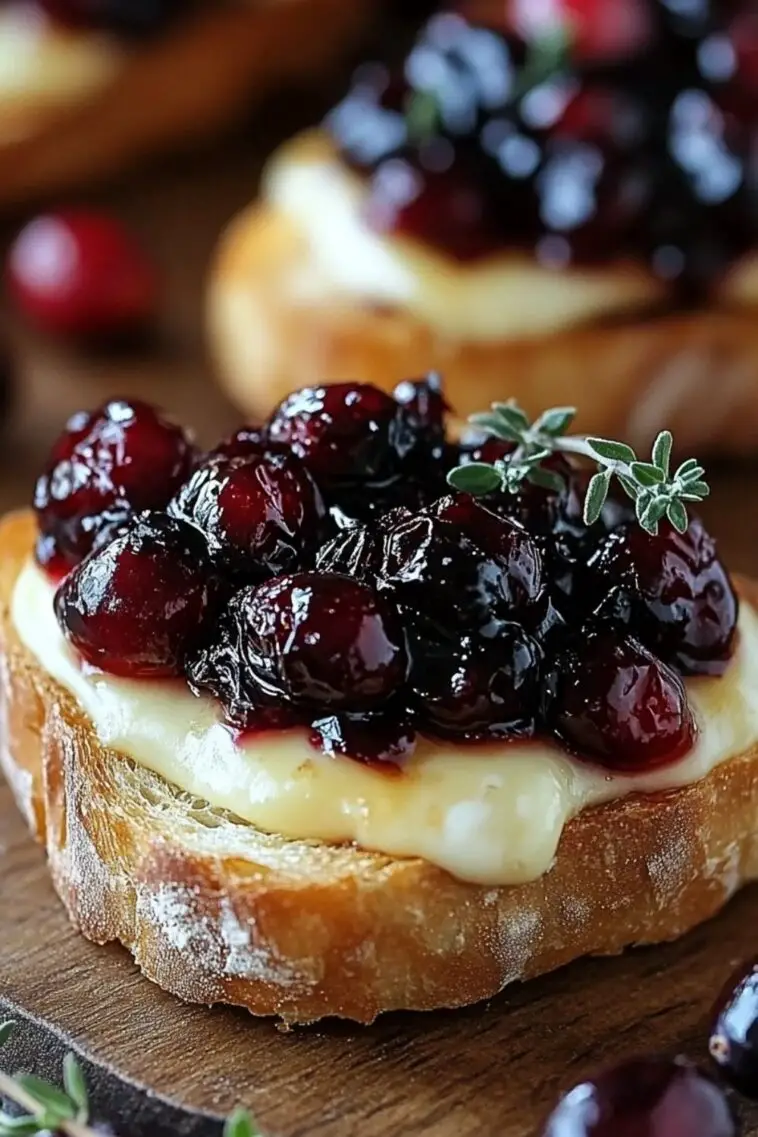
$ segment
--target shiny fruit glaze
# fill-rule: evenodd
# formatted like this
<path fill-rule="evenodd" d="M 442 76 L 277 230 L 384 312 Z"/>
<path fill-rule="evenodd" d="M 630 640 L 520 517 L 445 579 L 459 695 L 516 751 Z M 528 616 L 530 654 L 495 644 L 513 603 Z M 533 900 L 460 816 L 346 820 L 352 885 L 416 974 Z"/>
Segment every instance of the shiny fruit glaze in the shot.
<path fill-rule="evenodd" d="M 562 1100 L 551 1115 L 539 1137 L 738 1137 L 738 1128 L 724 1093 L 712 1080 L 695 1066 L 681 1059 L 644 1058 L 627 1062 L 575 1087 Z"/>
<path fill-rule="evenodd" d="M 709 1042 L 710 1053 L 722 1077 L 744 1095 L 758 1102 L 758 962 L 753 960 L 744 966 L 731 979 L 717 1002 Z"/>
<path fill-rule="evenodd" d="M 755 129 L 758 122 L 758 32 L 754 6 L 746 0 L 725 4 L 710 0 L 685 5 L 671 0 L 556 0 L 548 4 L 525 0 L 469 0 L 431 16 L 397 74 L 378 66 L 360 68 L 348 96 L 328 116 L 326 124 L 348 164 L 367 179 L 366 218 L 374 229 L 400 233 L 440 248 L 461 261 L 472 261 L 507 249 L 523 249 L 548 268 L 640 258 L 687 302 L 705 295 L 716 276 L 758 241 L 758 214 L 755 209 Z"/>
<path fill-rule="evenodd" d="M 183 432 L 151 408 L 118 400 L 70 420 L 37 486 L 38 560 L 53 576 L 64 576 L 55 606 L 62 630 L 89 663 L 120 674 L 183 674 L 193 689 L 218 698 L 230 724 L 245 731 L 303 729 L 316 747 L 388 768 L 409 758 L 418 735 L 465 744 L 542 737 L 613 771 L 646 771 L 677 759 L 692 745 L 695 731 L 681 675 L 721 673 L 734 647 L 738 603 L 710 536 L 696 519 L 684 538 L 663 527 L 655 540 L 630 525 L 629 503 L 610 499 L 597 524 L 585 527 L 580 509 L 587 475 L 560 456 L 550 462 L 561 488 L 524 487 L 518 494 L 495 493 L 479 500 L 449 490 L 444 476 L 463 456 L 508 457 L 508 448 L 489 442 L 454 444 L 445 436 L 446 407 L 437 376 L 401 383 L 395 398 L 360 383 L 306 389 L 287 397 L 264 424 L 242 428 L 199 460 Z"/>
<path fill-rule="evenodd" d="M 112 399 L 93 412 L 83 412 L 73 416 L 51 450 L 47 466 L 35 485 L 34 505 L 39 531 L 37 554 L 40 563 L 59 573 L 77 564 L 98 542 L 140 510 L 164 508 L 191 472 L 194 456 L 193 446 L 183 429 L 162 416 L 150 405 L 136 400 Z"/>
<path fill-rule="evenodd" d="M 43 331 L 87 341 L 106 341 L 143 331 L 151 320 L 157 303 L 158 283 L 155 268 L 132 236 L 118 220 L 108 215 L 84 210 L 70 210 L 38 216 L 21 230 L 10 249 L 6 269 L 8 290 L 20 311 Z"/>

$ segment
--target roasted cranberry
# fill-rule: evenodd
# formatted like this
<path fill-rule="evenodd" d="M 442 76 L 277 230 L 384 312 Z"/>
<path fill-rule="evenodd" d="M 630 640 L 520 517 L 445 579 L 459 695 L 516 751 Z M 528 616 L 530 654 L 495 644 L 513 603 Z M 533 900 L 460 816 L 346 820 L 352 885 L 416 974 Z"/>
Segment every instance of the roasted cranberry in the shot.
<path fill-rule="evenodd" d="M 249 667 L 266 696 L 298 706 L 349 711 L 369 711 L 387 701 L 405 681 L 408 663 L 405 636 L 397 613 L 391 604 L 365 584 L 343 576 L 317 573 L 303 573 L 277 578 L 238 594 L 231 603 L 242 649 L 240 666 Z"/>
<path fill-rule="evenodd" d="M 250 426 L 245 426 L 240 428 L 216 446 L 209 454 L 209 458 L 223 457 L 232 458 L 245 458 L 263 455 L 267 450 L 267 442 L 264 429 Z"/>
<path fill-rule="evenodd" d="M 318 544 L 325 508 L 319 491 L 303 464 L 291 456 L 274 455 L 210 460 L 196 471 L 179 492 L 170 508 L 172 513 L 196 525 L 205 535 L 215 561 L 219 566 L 232 572 L 262 577 L 291 569 L 301 563 Z"/>
<path fill-rule="evenodd" d="M 651 769 L 676 759 L 692 747 L 695 730 L 681 677 L 635 639 L 614 628 L 586 629 L 577 638 L 574 650 L 568 650 L 558 659 L 549 716 L 554 730 L 573 751 L 610 769 L 629 772 Z"/>
<path fill-rule="evenodd" d="M 535 641 L 516 625 L 507 623 L 500 626 L 495 637 L 487 640 L 465 637 L 459 645 L 449 645 L 414 655 L 410 681 L 413 701 L 420 728 L 439 737 L 470 741 L 487 739 L 530 736 L 534 733 L 538 708 L 541 653 Z"/>
<path fill-rule="evenodd" d="M 410 457 L 429 463 L 433 456 L 441 455 L 441 449 L 445 441 L 445 420 L 449 407 L 442 392 L 442 384 L 438 374 L 430 373 L 422 380 L 407 380 L 397 386 L 394 392 L 394 398 L 402 409 L 403 416 L 413 437 L 413 447 Z"/>
<path fill-rule="evenodd" d="M 758 962 L 754 960 L 742 968 L 730 981 L 718 1002 L 709 1042 L 710 1055 L 718 1065 L 722 1076 L 741 1093 L 754 1100 L 758 1100 Z"/>
<path fill-rule="evenodd" d="M 683 1059 L 643 1058 L 626 1062 L 569 1091 L 551 1115 L 542 1131 L 541 1137 L 738 1137 L 738 1128 L 724 1092 L 703 1072 Z"/>
<path fill-rule="evenodd" d="M 9 291 L 21 310 L 44 330 L 58 334 L 97 339 L 121 336 L 144 327 L 153 314 L 157 297 L 157 278 L 153 266 L 120 222 L 106 215 L 81 211 L 69 211 L 64 213 L 43 215 L 29 223 L 17 237 L 9 253 L 7 272 Z"/>
<path fill-rule="evenodd" d="M 692 517 L 686 534 L 679 534 L 667 523 L 662 523 L 655 537 L 635 525 L 624 526 L 609 537 L 589 565 L 607 585 L 618 585 L 627 590 L 631 607 L 632 626 L 636 635 L 663 659 L 685 674 L 719 674 L 723 672 L 732 653 L 738 614 L 738 601 L 728 574 L 718 556 L 715 543 L 698 518 Z"/>
<path fill-rule="evenodd" d="M 305 388 L 288 396 L 272 414 L 268 428 L 270 443 L 288 446 L 294 455 L 304 461 L 320 485 L 346 479 L 370 480 L 392 473 L 409 444 L 404 423 L 397 404 L 390 396 L 368 384 L 340 383 L 329 386 Z"/>
<path fill-rule="evenodd" d="M 115 524 L 120 524 L 133 512 L 164 507 L 187 475 L 193 462 L 193 448 L 182 429 L 161 416 L 154 408 L 142 402 L 113 399 L 93 413 L 74 415 L 52 449 L 48 466 L 36 484 L 34 502 L 40 533 L 37 556 L 43 564 L 54 562 L 66 567 L 76 564 L 90 551 L 98 535 Z"/>
<path fill-rule="evenodd" d="M 91 554 L 66 577 L 55 596 L 55 614 L 66 637 L 90 664 L 116 674 L 131 677 L 159 677 L 181 675 L 186 655 L 201 630 L 210 608 L 209 568 L 202 536 L 192 527 L 167 515 L 147 512 L 136 518 L 123 534 L 98 551 Z"/>
<path fill-rule="evenodd" d="M 382 768 L 401 767 L 409 760 L 415 750 L 416 736 L 404 707 L 397 705 L 381 712 L 360 714 L 344 712 L 317 719 L 312 724 L 311 741 L 314 746 L 330 755 L 343 755 L 365 764 Z"/>
<path fill-rule="evenodd" d="M 507 5 L 493 5 L 491 0 L 467 0 L 462 9 L 471 19 L 487 19 L 487 15 L 501 12 L 506 15 L 508 29 L 528 41 L 565 32 L 574 61 L 580 62 L 608 62 L 633 56 L 649 44 L 653 31 L 649 0 L 561 0 L 543 5 L 535 4 L 533 0 L 515 0 Z"/>

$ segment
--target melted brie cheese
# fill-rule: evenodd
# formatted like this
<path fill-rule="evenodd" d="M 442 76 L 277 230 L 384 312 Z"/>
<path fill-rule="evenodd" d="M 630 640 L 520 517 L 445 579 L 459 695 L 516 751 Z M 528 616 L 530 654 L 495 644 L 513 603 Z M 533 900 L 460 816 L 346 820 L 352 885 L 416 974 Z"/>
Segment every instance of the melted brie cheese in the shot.
<path fill-rule="evenodd" d="M 31 561 L 19 575 L 12 602 L 12 616 L 18 635 L 43 668 L 74 695 L 90 718 L 102 744 L 119 751 L 186 791 L 265 830 L 296 838 L 352 843 L 397 857 L 421 857 L 462 879 L 488 885 L 518 884 L 537 878 L 551 867 L 565 823 L 584 809 L 637 791 L 652 792 L 696 782 L 719 764 L 749 748 L 758 738 L 758 616 L 743 604 L 737 652 L 724 678 L 688 680 L 687 690 L 699 729 L 694 750 L 668 768 L 633 776 L 615 775 L 576 759 L 549 742 L 465 747 L 422 740 L 402 774 L 384 774 L 345 757 L 324 755 L 310 747 L 305 731 L 275 732 L 238 741 L 224 723 L 213 699 L 194 696 L 184 684 L 128 680 L 83 668 L 62 635 L 52 611 L 53 585 Z"/>

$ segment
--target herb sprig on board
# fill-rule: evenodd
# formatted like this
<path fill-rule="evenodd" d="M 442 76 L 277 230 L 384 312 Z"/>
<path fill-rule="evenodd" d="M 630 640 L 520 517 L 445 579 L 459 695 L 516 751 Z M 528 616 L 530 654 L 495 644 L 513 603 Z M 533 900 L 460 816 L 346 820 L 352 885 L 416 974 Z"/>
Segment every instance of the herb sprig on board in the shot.
<path fill-rule="evenodd" d="M 0 1137 L 26 1137 L 51 1132 L 63 1134 L 67 1137 L 100 1137 L 113 1131 L 107 1126 L 99 1128 L 90 1124 L 89 1100 L 84 1076 L 80 1066 L 73 1055 L 69 1053 L 64 1057 L 61 1088 L 33 1075 L 20 1074 L 12 1077 L 0 1071 L 0 1095 L 20 1106 L 26 1113 L 15 1117 L 0 1110 Z M 228 1117 L 223 1130 L 223 1137 L 262 1137 L 249 1111 L 238 1108 Z M 14 1021 L 0 1023 L 0 1046 L 9 1039 L 15 1028 Z"/>
<path fill-rule="evenodd" d="M 584 520 L 589 526 L 599 518 L 614 477 L 635 504 L 636 517 L 641 527 L 650 534 L 656 534 L 664 517 L 681 534 L 688 528 L 687 504 L 701 502 L 710 492 L 703 469 L 693 457 L 684 461 L 671 473 L 673 438 L 669 431 L 662 431 L 655 440 L 650 461 L 641 461 L 630 445 L 612 440 L 567 434 L 577 412 L 574 407 L 557 407 L 546 411 L 533 422 L 514 400 L 494 404 L 489 412 L 472 415 L 469 421 L 487 435 L 513 444 L 513 450 L 505 457 L 491 463 L 474 462 L 454 468 L 448 475 L 449 485 L 477 497 L 498 491 L 516 493 L 524 481 L 558 491 L 562 486 L 561 476 L 545 466 L 546 459 L 555 454 L 569 454 L 585 458 L 597 464 L 597 471 L 589 482 L 584 503 Z"/>

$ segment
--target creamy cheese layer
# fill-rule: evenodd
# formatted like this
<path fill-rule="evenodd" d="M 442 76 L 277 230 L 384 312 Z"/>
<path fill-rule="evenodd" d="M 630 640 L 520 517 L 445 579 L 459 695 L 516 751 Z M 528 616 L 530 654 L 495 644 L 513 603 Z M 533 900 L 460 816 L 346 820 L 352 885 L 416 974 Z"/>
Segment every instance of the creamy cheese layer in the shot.
<path fill-rule="evenodd" d="M 557 745 L 520 743 L 465 747 L 422 740 L 403 774 L 383 774 L 342 756 L 325 756 L 311 748 L 303 731 L 273 732 L 239 742 L 223 723 L 215 701 L 195 696 L 183 684 L 131 681 L 83 668 L 60 632 L 52 610 L 53 586 L 31 561 L 18 577 L 11 612 L 18 635 L 43 668 L 78 699 L 103 744 L 125 754 L 186 791 L 265 830 L 296 838 L 350 843 L 398 857 L 421 857 L 462 879 L 488 885 L 518 884 L 537 878 L 551 867 L 565 823 L 585 808 L 638 791 L 653 792 L 696 782 L 719 764 L 747 749 L 758 739 L 758 616 L 743 603 L 737 652 L 724 678 L 688 680 L 687 689 L 699 728 L 693 751 L 667 769 L 639 776 L 613 775 L 567 755 Z"/>
<path fill-rule="evenodd" d="M 51 24 L 35 5 L 19 1 L 0 4 L 0 137 L 12 133 L 15 122 L 19 125 L 45 109 L 57 110 L 77 102 L 101 88 L 119 71 L 125 53 L 111 37 L 91 32 L 70 31 Z"/>

